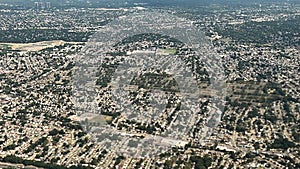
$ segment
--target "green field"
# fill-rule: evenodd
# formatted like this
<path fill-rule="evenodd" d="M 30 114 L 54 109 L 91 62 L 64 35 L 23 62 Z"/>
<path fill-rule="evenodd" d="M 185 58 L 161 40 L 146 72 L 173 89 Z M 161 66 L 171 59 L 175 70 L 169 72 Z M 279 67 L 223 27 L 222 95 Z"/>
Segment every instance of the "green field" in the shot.
<path fill-rule="evenodd" d="M 171 49 L 160 49 L 162 48 L 158 49 L 158 52 L 166 54 L 173 55 L 175 54 L 177 50 L 175 49 L 169 48 Z"/>
<path fill-rule="evenodd" d="M 176 53 L 176 49 L 163 49 L 163 51 L 169 54 L 175 54 Z"/>
<path fill-rule="evenodd" d="M 7 50 L 11 50 L 11 45 L 7 44 L 0 44 L 0 49 Z"/>

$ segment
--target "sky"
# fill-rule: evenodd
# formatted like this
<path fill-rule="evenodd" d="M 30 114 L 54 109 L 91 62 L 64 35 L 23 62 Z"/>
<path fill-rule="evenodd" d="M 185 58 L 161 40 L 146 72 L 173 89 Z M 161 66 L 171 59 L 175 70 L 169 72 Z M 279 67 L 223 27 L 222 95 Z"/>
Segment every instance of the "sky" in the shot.
<path fill-rule="evenodd" d="M 300 3 L 300 0 L 244 0 L 0 0 L 0 3 L 17 4 L 17 5 L 29 7 L 34 5 L 34 2 L 40 1 L 44 1 L 51 2 L 53 7 L 54 6 L 71 6 L 80 7 L 78 6 L 87 7 L 85 6 L 94 7 L 122 7 L 139 5 L 144 6 L 166 7 L 179 6 L 191 6 L 189 7 L 213 4 L 239 5 L 252 4 L 276 3 L 281 2 Z"/>

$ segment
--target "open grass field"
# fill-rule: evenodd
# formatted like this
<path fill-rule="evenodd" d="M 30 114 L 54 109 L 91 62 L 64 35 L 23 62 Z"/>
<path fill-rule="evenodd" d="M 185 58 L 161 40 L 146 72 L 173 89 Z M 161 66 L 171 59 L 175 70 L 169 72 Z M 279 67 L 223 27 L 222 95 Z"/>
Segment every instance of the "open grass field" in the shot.
<path fill-rule="evenodd" d="M 176 49 L 158 49 L 157 52 L 158 54 L 167 55 L 174 55 L 176 53 Z"/>
<path fill-rule="evenodd" d="M 60 46 L 66 44 L 75 44 L 80 42 L 67 42 L 60 40 L 54 40 L 52 41 L 45 41 L 33 43 L 0 43 L 0 49 L 21 50 L 19 51 L 39 51 L 47 48 L 51 48 L 56 46 Z"/>

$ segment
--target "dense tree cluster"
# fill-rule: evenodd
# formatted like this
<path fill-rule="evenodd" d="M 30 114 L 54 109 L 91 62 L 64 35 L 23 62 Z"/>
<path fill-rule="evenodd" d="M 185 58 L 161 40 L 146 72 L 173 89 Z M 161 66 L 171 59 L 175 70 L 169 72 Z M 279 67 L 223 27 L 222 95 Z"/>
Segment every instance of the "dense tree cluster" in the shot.
<path fill-rule="evenodd" d="M 83 42 L 87 41 L 87 39 L 91 34 L 91 32 L 71 32 L 67 29 L 63 30 L 47 29 L 49 30 L 37 30 L 31 29 L 29 30 L 0 30 L 0 40 L 1 42 L 12 43 L 30 43 L 44 41 L 59 40 L 70 41 L 79 42 Z"/>
<path fill-rule="evenodd" d="M 195 163 L 195 169 L 204 169 L 208 168 L 211 164 L 212 163 L 212 159 L 207 155 L 206 155 L 202 157 L 198 156 L 191 156 L 190 160 Z"/>
<path fill-rule="evenodd" d="M 38 167 L 50 169 L 92 169 L 92 167 L 90 167 L 80 166 L 82 165 L 67 167 L 55 164 L 51 164 L 39 161 L 27 160 L 25 160 L 21 158 L 14 155 L 9 155 L 5 157 L 1 159 L 0 159 L 2 162 L 6 162 L 18 164 L 31 165 Z"/>
<path fill-rule="evenodd" d="M 290 148 L 295 147 L 295 143 L 294 143 L 290 141 L 286 138 L 285 138 L 281 135 L 280 134 L 278 138 L 275 138 L 274 142 L 271 144 L 270 144 L 269 148 L 274 149 L 286 149 Z"/>
<path fill-rule="evenodd" d="M 245 24 L 237 25 L 228 25 L 226 28 L 216 27 L 216 32 L 219 32 L 222 36 L 231 38 L 236 41 L 242 42 L 259 44 L 276 43 L 280 42 L 284 44 L 293 45 L 299 45 L 300 41 L 299 35 L 300 29 L 298 25 L 300 24 L 300 20 L 299 16 L 295 16 L 297 17 L 287 20 L 272 21 L 260 22 L 246 22 Z"/>

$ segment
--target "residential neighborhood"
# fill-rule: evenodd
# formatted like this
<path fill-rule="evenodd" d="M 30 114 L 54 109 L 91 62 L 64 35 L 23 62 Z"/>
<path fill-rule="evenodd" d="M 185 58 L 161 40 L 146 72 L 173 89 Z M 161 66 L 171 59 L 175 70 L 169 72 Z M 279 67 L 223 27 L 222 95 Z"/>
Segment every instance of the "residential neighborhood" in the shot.
<path fill-rule="evenodd" d="M 300 6 L 296 3 L 272 3 L 248 4 L 232 6 L 224 5 L 195 6 L 192 8 L 154 7 L 138 4 L 132 7 L 93 8 L 89 7 L 56 7 L 54 3 L 47 3 L 47 8 L 37 8 L 33 1 L 32 6 L 22 8 L 0 2 L 0 107 L 0 168 L 162 168 L 300 168 L 300 113 L 300 93 L 299 68 L 300 62 L 299 39 Z"/>

